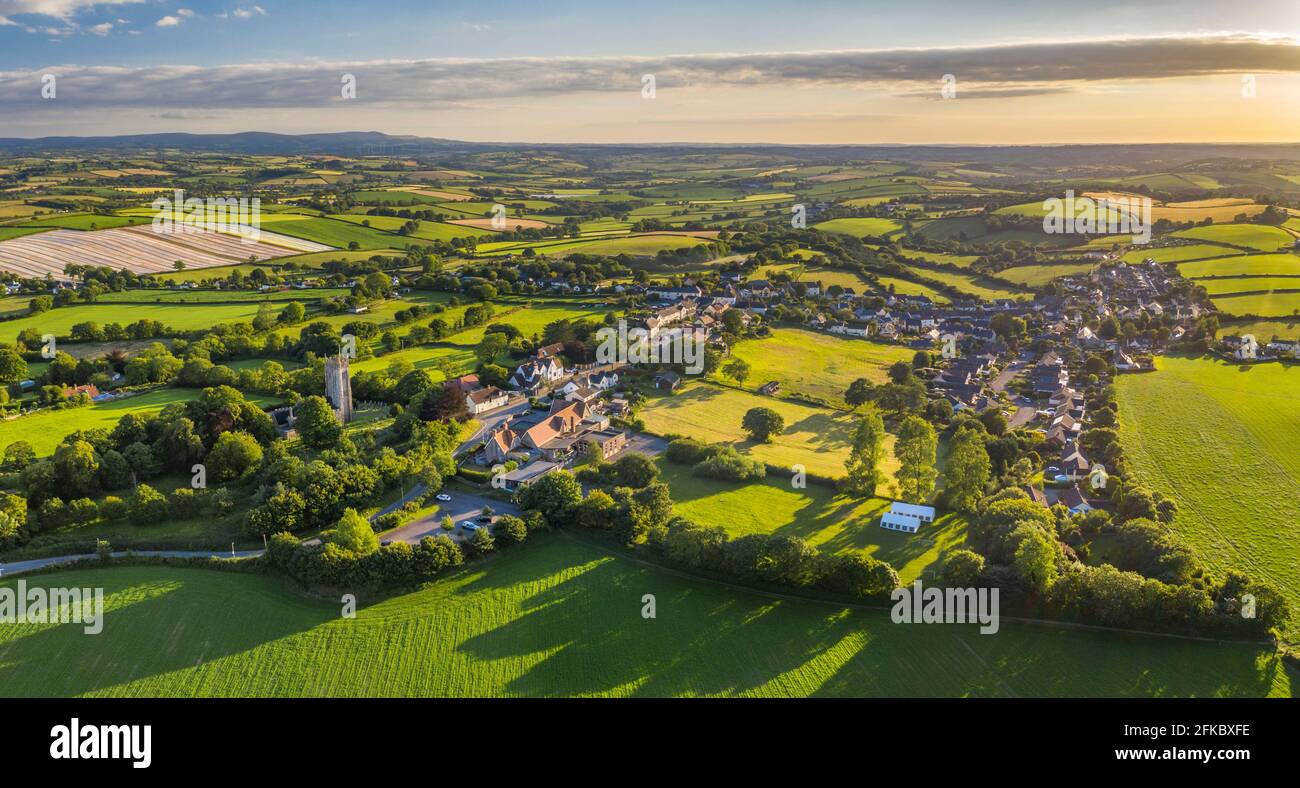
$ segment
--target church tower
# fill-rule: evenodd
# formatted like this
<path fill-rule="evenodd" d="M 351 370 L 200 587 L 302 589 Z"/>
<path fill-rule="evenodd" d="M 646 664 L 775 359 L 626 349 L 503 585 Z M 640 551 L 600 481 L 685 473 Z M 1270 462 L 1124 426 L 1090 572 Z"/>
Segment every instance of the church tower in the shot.
<path fill-rule="evenodd" d="M 339 421 L 344 424 L 348 423 L 352 417 L 352 393 L 350 383 L 349 361 L 347 357 L 341 354 L 335 357 L 328 357 L 325 362 L 324 372 L 325 380 L 325 396 L 332 406 Z"/>

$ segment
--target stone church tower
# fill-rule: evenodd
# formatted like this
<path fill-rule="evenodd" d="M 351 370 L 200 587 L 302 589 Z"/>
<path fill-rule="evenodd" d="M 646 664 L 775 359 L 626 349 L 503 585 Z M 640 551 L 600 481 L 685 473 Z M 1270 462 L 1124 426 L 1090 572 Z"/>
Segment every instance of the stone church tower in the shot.
<path fill-rule="evenodd" d="M 326 358 L 324 370 L 325 382 L 325 397 L 329 401 L 341 423 L 347 424 L 352 419 L 352 393 L 350 383 L 349 361 L 346 356 L 340 354 L 339 356 Z"/>

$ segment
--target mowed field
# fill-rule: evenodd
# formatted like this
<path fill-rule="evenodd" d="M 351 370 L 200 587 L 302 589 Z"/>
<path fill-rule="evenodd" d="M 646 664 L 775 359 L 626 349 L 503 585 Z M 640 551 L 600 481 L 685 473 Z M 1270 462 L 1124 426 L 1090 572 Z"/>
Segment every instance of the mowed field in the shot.
<path fill-rule="evenodd" d="M 1119 377 L 1121 437 L 1133 473 L 1139 481 L 1176 499 L 1179 505 L 1175 526 L 1208 565 L 1220 569 L 1234 568 L 1277 585 L 1288 597 L 1294 609 L 1300 609 L 1300 434 L 1300 367 L 1272 363 L 1241 366 L 1213 360 L 1166 357 L 1157 360 L 1157 373 Z M 1300 630 L 1294 623 L 1288 635 L 1293 640 Z"/>
<path fill-rule="evenodd" d="M 840 406 L 844 405 L 843 394 L 853 380 L 864 377 L 876 383 L 885 381 L 887 368 L 898 360 L 910 361 L 915 352 L 902 346 L 880 343 L 857 338 L 846 338 L 800 329 L 777 328 L 769 337 L 739 342 L 733 350 L 732 355 L 749 363 L 751 370 L 745 386 L 756 389 L 770 381 L 781 383 L 781 393 L 806 397 Z"/>
<path fill-rule="evenodd" d="M 805 405 L 704 383 L 692 383 L 671 395 L 652 397 L 639 412 L 649 431 L 658 434 L 686 435 L 708 443 L 730 443 L 740 450 L 768 463 L 787 468 L 801 463 L 809 473 L 837 477 L 844 474 L 844 462 L 848 455 L 854 423 L 849 413 Z M 782 414 L 786 429 L 770 443 L 760 444 L 750 441 L 740 425 L 746 411 L 756 407 L 766 407 Z M 892 451 L 892 435 L 887 443 Z"/>
<path fill-rule="evenodd" d="M 338 604 L 303 597 L 278 579 L 246 574 L 156 567 L 88 569 L 28 579 L 33 584 L 106 588 L 104 632 L 88 638 L 78 625 L 16 624 L 0 628 L 0 696 L 436 696 L 1291 696 L 1295 679 L 1268 648 L 1071 630 L 1003 622 L 998 636 L 981 636 L 975 626 L 897 626 L 886 612 L 780 598 L 694 580 L 627 560 L 562 534 L 551 534 L 449 576 L 418 591 L 362 606 L 353 620 L 340 618 Z M 656 594 L 658 618 L 641 618 L 641 596 Z"/>
<path fill-rule="evenodd" d="M 1273 251 L 1294 245 L 1295 238 L 1284 230 L 1274 226 L 1249 224 L 1219 224 L 1192 228 L 1174 233 L 1175 237 L 1218 243 L 1262 251 Z"/>
<path fill-rule="evenodd" d="M 892 564 L 905 584 L 922 577 L 926 582 L 936 581 L 943 553 L 963 546 L 967 522 L 961 514 L 946 513 L 916 534 L 904 534 L 879 527 L 879 516 L 890 507 L 890 501 L 882 498 L 857 499 L 842 495 L 822 485 L 810 484 L 803 489 L 793 488 L 790 477 L 771 476 L 760 482 L 734 483 L 694 476 L 691 468 L 661 460 L 661 480 L 670 485 L 676 513 L 701 525 L 723 527 L 731 535 L 763 533 L 800 537 L 819 548 L 833 552 L 861 552 Z"/>

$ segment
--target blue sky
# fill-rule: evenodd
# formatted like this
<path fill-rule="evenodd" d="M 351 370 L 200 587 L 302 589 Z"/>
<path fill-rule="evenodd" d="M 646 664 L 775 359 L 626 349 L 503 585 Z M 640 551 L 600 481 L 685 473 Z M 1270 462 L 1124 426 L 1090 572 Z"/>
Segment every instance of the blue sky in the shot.
<path fill-rule="evenodd" d="M 1166 116 L 1182 103 L 1189 118 L 1205 98 L 1234 93 L 1241 73 L 1259 74 L 1262 101 L 1245 107 L 1265 118 L 1293 119 L 1296 39 L 1300 39 L 1300 2 L 1290 0 L 1238 3 L 1159 0 L 1015 3 L 982 1 L 843 2 L 808 0 L 729 2 L 448 2 L 305 0 L 238 2 L 0 0 L 0 111 L 0 134 L 83 133 L 96 126 L 113 130 L 233 130 L 249 124 L 281 131 L 356 128 L 482 139 L 675 141 L 751 137 L 751 141 L 944 141 L 969 129 L 964 138 L 951 140 L 1062 141 L 1078 131 L 1081 105 L 1108 124 L 1099 136 L 1114 137 L 1125 106 L 1135 107 L 1130 126 L 1145 129 L 1143 106 Z M 964 88 L 957 95 L 986 99 L 958 104 L 964 122 L 945 130 L 931 128 L 937 109 L 922 104 L 947 68 Z M 621 87 L 647 68 L 660 69 L 663 101 L 629 112 Z M 912 50 L 894 78 L 895 59 L 842 63 L 835 57 L 786 63 L 780 54 L 899 51 Z M 760 54 L 773 60 L 759 79 L 746 79 L 743 58 L 727 68 L 679 59 L 720 53 Z M 30 86 L 45 72 L 68 81 L 57 102 L 30 104 Z M 358 76 L 358 101 L 346 106 L 328 99 L 340 72 Z M 1033 117 L 1022 132 L 997 130 L 997 120 L 1017 111 Z M 1080 42 L 1060 49 L 1063 80 L 1049 85 L 1054 42 Z M 192 67 L 186 83 L 167 81 L 157 66 Z M 1064 109 L 1068 117 L 1056 129 L 1040 121 Z M 1287 52 L 1258 43 L 1290 36 Z M 1211 137 L 1240 135 L 1215 120 Z M 1103 42 L 1139 42 L 1117 53 Z M 1223 120 L 1242 109 L 1224 100 Z M 487 74 L 486 61 L 514 63 Z M 1267 121 L 1252 134 L 1276 134 Z M 1148 48 L 1141 41 L 1179 36 Z M 268 74 L 267 64 L 283 65 L 282 74 Z M 979 49 L 975 61 L 956 49 Z"/>

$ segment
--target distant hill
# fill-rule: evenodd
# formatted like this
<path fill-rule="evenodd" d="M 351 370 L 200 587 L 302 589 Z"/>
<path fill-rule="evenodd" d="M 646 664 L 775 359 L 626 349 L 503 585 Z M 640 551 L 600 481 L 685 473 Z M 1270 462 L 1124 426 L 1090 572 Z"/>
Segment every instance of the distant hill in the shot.
<path fill-rule="evenodd" d="M 781 155 L 805 160 L 830 162 L 864 158 L 908 162 L 978 162 L 1032 166 L 1086 167 L 1161 163 L 1167 166 L 1208 159 L 1300 159 L 1300 144 L 1015 145 L 1011 146 L 916 145 L 813 145 L 669 143 L 663 144 L 614 144 L 480 143 L 368 131 L 293 135 L 262 132 L 219 134 L 166 133 L 93 137 L 0 138 L 0 154 L 108 151 L 154 151 L 162 149 L 272 155 L 311 154 L 361 155 L 446 155 L 508 149 L 562 150 L 570 154 L 608 155 L 622 151 L 696 152 L 706 149 Z"/>

